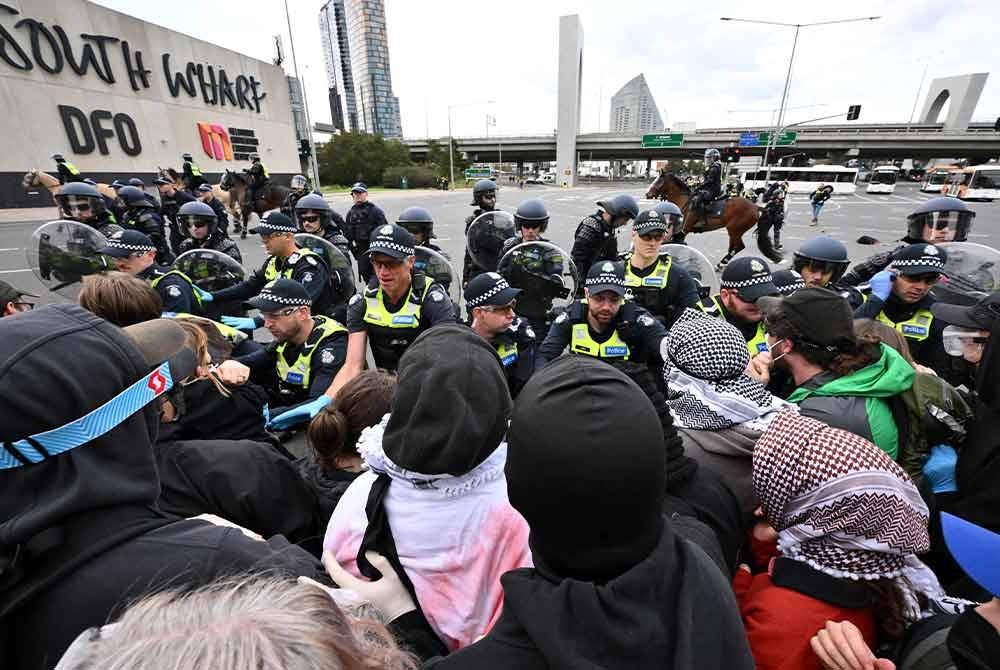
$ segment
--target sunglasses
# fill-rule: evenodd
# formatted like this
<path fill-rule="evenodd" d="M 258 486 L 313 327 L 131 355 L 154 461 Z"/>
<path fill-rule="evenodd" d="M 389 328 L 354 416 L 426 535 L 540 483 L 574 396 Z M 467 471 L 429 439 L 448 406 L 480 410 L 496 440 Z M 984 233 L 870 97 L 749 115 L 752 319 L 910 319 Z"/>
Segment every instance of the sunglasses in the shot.
<path fill-rule="evenodd" d="M 71 211 L 75 211 L 86 212 L 92 209 L 92 205 L 85 203 L 77 204 L 69 205 L 68 208 Z"/>
<path fill-rule="evenodd" d="M 489 305 L 481 306 L 480 308 L 487 312 L 494 313 L 513 314 L 516 307 L 516 300 L 506 305 L 498 306 Z"/>
<path fill-rule="evenodd" d="M 647 241 L 659 241 L 665 238 L 665 234 L 663 231 L 653 231 L 651 232 L 639 234 L 640 239 Z"/>
<path fill-rule="evenodd" d="M 261 315 L 266 319 L 272 320 L 275 319 L 289 316 L 295 313 L 301 307 L 289 307 L 273 312 L 265 312 Z"/>
<path fill-rule="evenodd" d="M 316 215 L 304 215 L 299 217 L 302 222 L 317 222 L 320 220 L 320 216 Z"/>

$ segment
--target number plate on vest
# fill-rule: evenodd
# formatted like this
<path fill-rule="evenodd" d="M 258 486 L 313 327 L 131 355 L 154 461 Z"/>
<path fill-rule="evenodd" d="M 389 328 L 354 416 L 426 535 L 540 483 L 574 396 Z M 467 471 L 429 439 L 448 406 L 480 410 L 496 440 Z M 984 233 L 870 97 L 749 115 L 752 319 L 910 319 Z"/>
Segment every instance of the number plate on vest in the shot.
<path fill-rule="evenodd" d="M 605 348 L 605 352 L 606 356 L 624 356 L 628 354 L 628 346 L 609 346 Z"/>
<path fill-rule="evenodd" d="M 304 379 L 304 375 L 300 373 L 293 372 L 289 372 L 286 374 L 285 381 L 288 383 L 297 385 L 301 385 Z"/>
<path fill-rule="evenodd" d="M 392 323 L 395 324 L 408 325 L 412 325 L 416 323 L 415 317 L 411 315 L 397 315 L 392 317 Z"/>
<path fill-rule="evenodd" d="M 902 333 L 905 335 L 912 335 L 923 336 L 927 334 L 927 328 L 925 327 L 909 325 L 902 325 Z"/>
<path fill-rule="evenodd" d="M 662 277 L 647 277 L 643 279 L 643 285 L 646 286 L 662 287 L 664 285 L 664 281 Z"/>

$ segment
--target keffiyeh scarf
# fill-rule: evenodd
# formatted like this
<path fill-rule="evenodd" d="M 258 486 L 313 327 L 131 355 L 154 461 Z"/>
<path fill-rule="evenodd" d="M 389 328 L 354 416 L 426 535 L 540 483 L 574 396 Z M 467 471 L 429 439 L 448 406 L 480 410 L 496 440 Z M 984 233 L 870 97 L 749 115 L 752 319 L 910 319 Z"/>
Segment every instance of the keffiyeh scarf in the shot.
<path fill-rule="evenodd" d="M 722 319 L 705 315 L 700 316 L 688 308 L 672 327 L 663 345 L 664 377 L 667 388 L 667 404 L 677 426 L 689 429 L 713 431 L 741 425 L 762 433 L 779 410 L 792 406 L 768 392 L 762 384 L 745 373 L 750 358 L 746 343 L 740 331 Z"/>
<path fill-rule="evenodd" d="M 922 618 L 917 596 L 918 592 L 935 605 L 945 595 L 933 573 L 915 557 L 929 549 L 928 510 L 908 475 L 880 449 L 860 436 L 790 412 L 780 412 L 756 444 L 753 460 L 753 486 L 769 521 L 779 533 L 778 547 L 783 556 L 803 562 L 830 576 L 859 580 L 895 579 L 906 601 L 905 616 L 912 621 Z"/>

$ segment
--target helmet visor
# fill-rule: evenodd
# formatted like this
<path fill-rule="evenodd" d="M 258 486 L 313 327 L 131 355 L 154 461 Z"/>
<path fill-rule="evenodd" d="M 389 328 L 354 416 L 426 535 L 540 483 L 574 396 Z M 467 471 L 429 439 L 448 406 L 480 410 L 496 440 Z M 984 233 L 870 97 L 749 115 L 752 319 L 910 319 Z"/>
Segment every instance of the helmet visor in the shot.
<path fill-rule="evenodd" d="M 306 182 L 305 178 L 300 176 L 292 177 L 291 184 L 292 189 L 304 189 L 306 186 Z"/>
<path fill-rule="evenodd" d="M 85 216 L 97 215 L 104 211 L 104 204 L 102 199 L 78 195 L 65 195 L 61 196 L 56 196 L 65 214 L 71 218 L 75 218 L 79 216 Z"/>
<path fill-rule="evenodd" d="M 192 231 L 197 228 L 209 228 L 215 221 L 214 217 L 211 218 L 206 216 L 196 215 L 178 215 L 178 221 L 184 230 Z"/>
<path fill-rule="evenodd" d="M 908 232 L 911 239 L 923 240 L 928 242 L 965 241 L 967 237 L 976 212 L 968 211 L 938 211 L 911 215 L 908 219 Z"/>

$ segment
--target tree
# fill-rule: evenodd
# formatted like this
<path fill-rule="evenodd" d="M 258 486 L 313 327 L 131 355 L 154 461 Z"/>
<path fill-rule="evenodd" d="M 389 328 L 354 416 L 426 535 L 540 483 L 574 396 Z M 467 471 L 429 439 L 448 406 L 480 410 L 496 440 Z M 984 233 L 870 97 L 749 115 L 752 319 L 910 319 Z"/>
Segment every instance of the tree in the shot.
<path fill-rule="evenodd" d="M 375 184 L 381 182 L 383 173 L 387 167 L 407 166 L 412 164 L 408 146 L 397 140 L 386 140 L 380 135 L 352 132 L 335 135 L 317 154 L 322 182 L 346 185 L 358 181 Z"/>
<path fill-rule="evenodd" d="M 429 140 L 424 166 L 435 171 L 438 176 L 445 177 L 450 177 L 450 164 L 447 140 L 443 143 L 436 140 Z M 453 147 L 453 156 L 456 179 L 461 179 L 464 171 L 471 163 L 458 149 L 456 141 Z"/>

